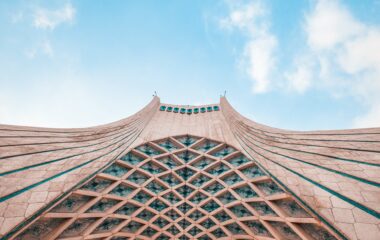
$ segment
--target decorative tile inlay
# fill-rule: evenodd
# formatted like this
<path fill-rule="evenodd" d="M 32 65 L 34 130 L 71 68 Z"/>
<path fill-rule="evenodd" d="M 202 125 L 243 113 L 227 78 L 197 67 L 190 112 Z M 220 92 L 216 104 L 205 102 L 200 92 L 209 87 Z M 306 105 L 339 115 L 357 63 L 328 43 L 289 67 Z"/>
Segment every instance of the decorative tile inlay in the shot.
<path fill-rule="evenodd" d="M 212 149 L 219 144 L 218 142 L 214 141 L 212 141 L 207 139 L 197 147 L 195 149 L 202 152 L 207 152 Z"/>
<path fill-rule="evenodd" d="M 159 150 L 156 148 L 155 148 L 148 144 L 143 144 L 145 145 L 138 146 L 136 149 L 145 154 L 149 156 L 153 156 L 158 155 L 162 153 L 163 153 L 163 152 Z"/>
<path fill-rule="evenodd" d="M 116 195 L 121 197 L 125 197 L 129 195 L 134 189 L 134 188 L 127 186 L 123 184 L 120 184 L 111 191 L 110 194 Z"/>
<path fill-rule="evenodd" d="M 156 200 L 150 204 L 150 207 L 154 209 L 159 212 L 163 211 L 164 209 L 168 208 L 168 205 L 159 200 Z"/>
<path fill-rule="evenodd" d="M 246 222 L 242 222 L 256 235 L 259 236 L 268 237 L 272 237 L 272 236 L 269 231 L 265 228 L 263 224 L 258 221 L 244 221 Z"/>
<path fill-rule="evenodd" d="M 149 177 L 146 175 L 140 172 L 136 171 L 132 173 L 127 179 L 129 181 L 139 185 L 147 181 Z"/>
<path fill-rule="evenodd" d="M 139 210 L 139 206 L 129 203 L 126 203 L 125 205 L 120 208 L 115 212 L 116 214 L 127 215 L 132 215 L 138 208 Z"/>
<path fill-rule="evenodd" d="M 207 139 L 187 135 L 150 142 L 140 145 L 126 154 L 84 184 L 53 207 L 49 212 L 55 214 L 53 219 L 45 214 L 34 223 L 22 231 L 17 239 L 30 239 L 35 240 L 53 233 L 60 238 L 97 239 L 103 234 L 107 240 L 133 239 L 234 239 L 238 237 L 242 239 L 276 239 L 301 239 L 298 232 L 293 229 L 302 228 L 302 239 L 309 240 L 317 239 L 332 240 L 336 239 L 330 232 L 316 223 L 312 214 L 287 194 L 279 194 L 286 192 L 251 160 L 231 146 Z M 287 221 L 287 217 L 291 218 L 292 222 Z M 74 214 L 64 216 L 58 214 Z"/>
<path fill-rule="evenodd" d="M 101 192 L 112 184 L 112 181 L 107 179 L 96 177 L 98 178 L 95 178 L 88 183 L 81 187 L 81 189 L 91 191 L 97 192 Z"/>
<path fill-rule="evenodd" d="M 216 157 L 223 158 L 232 153 L 236 151 L 233 147 L 226 145 L 226 146 L 219 150 L 214 152 L 214 153 L 211 154 Z"/>
<path fill-rule="evenodd" d="M 108 218 L 102 222 L 93 232 L 94 234 L 99 233 L 111 231 L 120 224 L 123 220 L 124 219 L 116 218 Z"/>
<path fill-rule="evenodd" d="M 198 161 L 197 161 L 194 163 L 192 165 L 197 168 L 202 170 L 203 169 L 210 165 L 215 161 L 208 158 L 203 157 L 203 158 Z"/>
<path fill-rule="evenodd" d="M 89 209 L 85 212 L 92 213 L 104 212 L 106 211 L 117 204 L 118 202 L 118 201 L 111 199 L 109 199 L 103 198 Z"/>
<path fill-rule="evenodd" d="M 177 153 L 176 156 L 177 156 L 186 163 L 187 163 L 192 160 L 198 155 L 190 151 L 187 150 L 180 153 Z"/>
<path fill-rule="evenodd" d="M 121 160 L 131 165 L 136 165 L 144 160 L 145 159 L 141 157 L 136 154 L 129 152 L 129 153 L 123 156 L 120 160 Z"/>
<path fill-rule="evenodd" d="M 67 198 L 62 202 L 51 210 L 51 212 L 60 213 L 70 213 L 78 211 L 80 207 L 84 206 L 86 203 L 92 199 L 93 199 L 93 197 L 82 195 L 72 194 L 71 196 Z"/>
<path fill-rule="evenodd" d="M 172 156 L 164 156 L 166 157 L 158 158 L 157 160 L 163 163 L 168 167 L 172 169 L 182 164 L 180 163 L 179 163 L 175 160 L 174 159 Z"/>
<path fill-rule="evenodd" d="M 124 167 L 117 164 L 114 164 L 108 168 L 104 171 L 103 172 L 103 173 L 111 175 L 115 177 L 121 177 L 127 173 L 128 171 L 128 169 Z"/>
<path fill-rule="evenodd" d="M 182 137 L 177 137 L 176 139 L 183 144 L 188 147 L 189 146 L 196 142 L 199 138 L 187 135 Z"/>
<path fill-rule="evenodd" d="M 157 142 L 158 145 L 164 148 L 168 151 L 173 151 L 179 148 L 169 139 L 165 139 L 167 140 L 164 140 Z"/>

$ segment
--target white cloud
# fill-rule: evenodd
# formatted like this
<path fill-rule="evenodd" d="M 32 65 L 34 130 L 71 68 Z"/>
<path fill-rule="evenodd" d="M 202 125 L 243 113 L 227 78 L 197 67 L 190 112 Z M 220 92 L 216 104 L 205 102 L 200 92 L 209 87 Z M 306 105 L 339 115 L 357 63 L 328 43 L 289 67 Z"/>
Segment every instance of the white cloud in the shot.
<path fill-rule="evenodd" d="M 355 118 L 354 121 L 353 126 L 358 128 L 365 127 L 379 127 L 380 125 L 380 107 L 375 107 L 377 106 L 372 105 L 369 111 L 365 115 Z M 379 103 L 380 105 L 380 102 L 378 102 Z"/>
<path fill-rule="evenodd" d="M 68 22 L 69 23 L 73 21 L 75 17 L 75 13 L 76 11 L 74 7 L 69 3 L 65 4 L 62 8 L 54 10 L 50 10 L 45 8 L 40 7 L 36 9 L 34 15 L 33 26 L 40 29 L 48 29 L 52 30 L 54 29 L 60 24 Z"/>
<path fill-rule="evenodd" d="M 317 2 L 314 10 L 306 18 L 306 30 L 308 34 L 308 42 L 311 47 L 319 50 L 332 48 L 337 44 L 342 42 L 356 35 L 361 33 L 364 29 L 363 25 L 352 17 L 349 11 L 337 1 L 333 0 L 321 0 Z"/>
<path fill-rule="evenodd" d="M 17 24 L 27 21 L 32 21 L 32 26 L 37 29 L 50 30 L 54 30 L 60 25 L 64 23 L 71 23 L 74 21 L 76 10 L 72 5 L 72 4 L 68 2 L 60 8 L 53 10 L 40 6 L 32 8 L 28 8 L 28 11 L 24 9 L 23 11 L 16 12 L 11 15 L 11 19 L 12 23 Z M 38 56 L 47 56 L 51 58 L 54 56 L 54 48 L 50 36 L 43 32 L 39 34 L 44 36 L 35 41 L 28 41 L 28 45 L 29 45 L 25 51 L 25 56 L 30 59 L 34 59 Z M 39 36 L 38 33 L 33 36 L 36 40 Z"/>
<path fill-rule="evenodd" d="M 354 121 L 354 127 L 367 127 L 380 126 L 380 99 L 379 95 L 380 89 L 380 30 L 379 26 L 372 26 L 356 19 L 346 7 L 336 0 L 318 0 L 311 12 L 306 15 L 305 22 L 305 30 L 307 37 L 309 49 L 308 55 L 310 59 L 314 59 L 314 63 L 319 66 L 313 70 L 313 75 L 318 76 L 324 80 L 317 82 L 321 87 L 335 95 L 340 91 L 346 95 L 350 95 L 361 101 L 363 105 L 367 106 L 369 110 L 367 114 L 357 117 Z M 302 66 L 297 69 L 298 73 L 306 72 L 308 70 Z"/>
<path fill-rule="evenodd" d="M 311 67 L 307 63 L 299 61 L 298 60 L 296 64 L 296 68 L 293 72 L 285 73 L 285 79 L 286 77 L 288 87 L 292 90 L 294 90 L 300 93 L 304 93 L 305 91 L 311 87 L 311 85 L 313 78 L 313 71 Z"/>
<path fill-rule="evenodd" d="M 277 44 L 277 40 L 273 35 L 267 34 L 263 34 L 263 35 L 248 42 L 244 51 L 244 55 L 247 59 L 247 72 L 254 82 L 253 89 L 254 93 L 261 93 L 265 92 L 269 89 L 271 82 L 271 72 L 274 68 L 275 64 L 274 50 L 275 50 Z"/>
<path fill-rule="evenodd" d="M 54 56 L 54 49 L 49 39 L 45 39 L 33 47 L 29 48 L 25 51 L 25 55 L 30 59 L 33 59 L 38 56 L 47 56 L 51 58 Z"/>
<path fill-rule="evenodd" d="M 53 48 L 49 40 L 45 40 L 42 44 L 41 48 L 42 48 L 43 53 L 50 57 L 52 57 L 54 53 Z"/>
<path fill-rule="evenodd" d="M 358 73 L 362 71 L 371 70 L 380 71 L 380 29 L 368 28 L 366 32 L 354 39 L 345 43 L 343 50 L 339 56 L 338 54 L 339 60 L 338 58 L 339 63 L 344 70 L 348 73 L 353 74 Z"/>
<path fill-rule="evenodd" d="M 269 27 L 270 23 L 267 9 L 261 1 L 251 1 L 245 4 L 234 2 L 230 4 L 230 11 L 229 16 L 221 20 L 220 23 L 221 27 L 230 30 L 237 30 L 247 36 L 247 40 L 245 44 L 244 52 L 242 54 L 242 65 L 253 83 L 253 93 L 263 93 L 268 91 L 271 86 L 271 76 L 274 69 L 276 60 L 275 56 L 275 52 L 277 45 L 277 38 L 270 32 Z"/>

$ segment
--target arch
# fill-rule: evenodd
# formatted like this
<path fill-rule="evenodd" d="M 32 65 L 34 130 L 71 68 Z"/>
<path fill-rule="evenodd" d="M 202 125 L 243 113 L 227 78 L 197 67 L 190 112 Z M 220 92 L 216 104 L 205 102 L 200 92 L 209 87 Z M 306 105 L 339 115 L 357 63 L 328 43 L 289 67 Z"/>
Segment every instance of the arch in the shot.
<path fill-rule="evenodd" d="M 262 168 L 235 147 L 230 144 L 198 136 L 188 135 L 180 135 L 146 142 L 132 149 L 86 182 L 80 185 L 66 197 L 38 217 L 33 223 L 22 230 L 16 235 L 15 239 L 97 239 L 110 240 L 133 239 L 276 239 L 337 239 L 333 232 L 325 226 L 310 212 L 300 204 L 268 175 Z"/>

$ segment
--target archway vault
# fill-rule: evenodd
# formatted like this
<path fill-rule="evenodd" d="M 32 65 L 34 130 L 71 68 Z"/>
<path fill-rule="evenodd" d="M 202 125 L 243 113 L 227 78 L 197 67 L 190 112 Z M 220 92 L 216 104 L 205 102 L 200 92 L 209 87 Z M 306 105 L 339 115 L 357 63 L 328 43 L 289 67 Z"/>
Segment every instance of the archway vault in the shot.
<path fill-rule="evenodd" d="M 317 218 L 267 175 L 265 170 L 256 165 L 254 161 L 232 146 L 222 142 L 191 135 L 181 135 L 144 143 L 131 150 L 88 181 L 76 187 L 68 196 L 57 203 L 18 233 L 13 239 L 94 239 L 101 240 L 144 239 L 299 239 L 305 240 L 320 239 L 337 239 L 333 232 L 321 223 Z"/>

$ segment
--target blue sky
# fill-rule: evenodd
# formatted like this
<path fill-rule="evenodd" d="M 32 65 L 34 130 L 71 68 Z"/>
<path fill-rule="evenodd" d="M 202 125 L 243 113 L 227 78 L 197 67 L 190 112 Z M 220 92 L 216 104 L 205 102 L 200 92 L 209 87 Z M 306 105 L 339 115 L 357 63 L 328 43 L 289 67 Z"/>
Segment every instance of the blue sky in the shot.
<path fill-rule="evenodd" d="M 157 91 L 163 102 L 178 104 L 205 104 L 218 102 L 220 94 L 227 90 L 227 97 L 234 107 L 246 116 L 258 122 L 280 128 L 300 130 L 333 129 L 380 126 L 380 0 L 344 1 L 333 0 L 287 1 L 278 0 L 268 1 L 213 1 L 209 0 L 179 1 L 16 1 L 0 1 L 0 123 L 58 127 L 79 127 L 90 126 L 114 121 L 134 113 L 150 101 L 153 93 Z"/>

